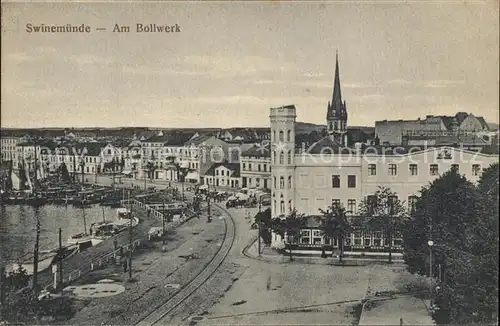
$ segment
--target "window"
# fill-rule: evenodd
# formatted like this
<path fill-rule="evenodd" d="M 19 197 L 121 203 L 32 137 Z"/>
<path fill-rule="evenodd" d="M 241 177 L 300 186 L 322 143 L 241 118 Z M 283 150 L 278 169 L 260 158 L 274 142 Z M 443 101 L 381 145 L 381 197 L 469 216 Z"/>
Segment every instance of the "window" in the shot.
<path fill-rule="evenodd" d="M 292 164 L 292 152 L 290 151 L 289 150 L 287 158 L 288 164 Z"/>
<path fill-rule="evenodd" d="M 276 157 L 277 153 L 275 152 L 273 152 L 273 163 L 277 164 L 276 163 Z"/>
<path fill-rule="evenodd" d="M 285 213 L 285 204 L 283 200 L 281 200 L 280 205 L 280 213 L 283 214 Z"/>
<path fill-rule="evenodd" d="M 273 137 L 272 141 L 274 141 L 275 143 L 276 139 L 276 131 L 273 131 Z"/>
<path fill-rule="evenodd" d="M 356 200 L 354 199 L 348 199 L 347 205 L 347 209 L 348 213 L 354 214 L 356 211 Z"/>
<path fill-rule="evenodd" d="M 397 175 L 397 168 L 396 164 L 389 164 L 388 172 L 390 174 L 388 175 L 395 176 Z"/>
<path fill-rule="evenodd" d="M 277 187 L 277 181 L 276 177 L 273 177 L 274 185 L 275 190 Z"/>
<path fill-rule="evenodd" d="M 261 172 L 261 166 L 259 163 L 257 167 L 258 167 L 258 172 Z"/>
<path fill-rule="evenodd" d="M 292 200 L 289 200 L 288 203 L 289 211 L 291 212 L 293 210 L 292 207 Z"/>
<path fill-rule="evenodd" d="M 291 141 L 291 132 L 289 129 L 287 132 L 287 141 Z"/>
<path fill-rule="evenodd" d="M 310 240 L 311 230 L 301 230 L 300 234 L 301 240 L 300 239 L 301 244 L 310 244 Z"/>
<path fill-rule="evenodd" d="M 415 176 L 418 175 L 418 169 L 417 164 L 410 164 L 409 167 L 409 171 L 411 176 Z"/>
<path fill-rule="evenodd" d="M 312 231 L 313 235 L 313 244 L 316 245 L 322 244 L 322 241 L 323 239 L 321 231 L 317 230 L 314 230 Z"/>
<path fill-rule="evenodd" d="M 284 189 L 284 178 L 282 175 L 280 178 L 280 189 Z"/>
<path fill-rule="evenodd" d="M 410 212 L 413 212 L 415 210 L 416 206 L 415 206 L 418 199 L 418 197 L 416 196 L 409 196 L 408 199 L 408 208 Z"/>
<path fill-rule="evenodd" d="M 290 176 L 288 176 L 288 187 L 289 189 L 292 188 L 292 177 Z"/>
<path fill-rule="evenodd" d="M 248 170 L 251 171 L 252 169 L 252 165 L 250 162 L 248 165 Z"/>
<path fill-rule="evenodd" d="M 284 141 L 284 133 L 281 129 L 281 131 L 279 131 L 279 141 Z"/>
<path fill-rule="evenodd" d="M 332 175 L 332 188 L 340 188 L 340 176 L 338 175 Z"/>
<path fill-rule="evenodd" d="M 373 241 L 373 245 L 377 247 L 380 247 L 381 245 L 381 239 L 382 237 L 381 232 L 374 232 L 373 237 L 374 238 Z"/>
<path fill-rule="evenodd" d="M 341 203 L 340 199 L 332 199 L 332 206 L 335 207 L 340 207 Z"/>
<path fill-rule="evenodd" d="M 219 175 L 219 170 L 216 170 L 216 175 Z"/>
<path fill-rule="evenodd" d="M 280 152 L 279 157 L 279 164 L 284 164 L 284 153 L 282 152 Z"/>
<path fill-rule="evenodd" d="M 362 232 L 358 231 L 357 230 L 354 234 L 354 245 L 358 245 L 357 246 L 361 245 L 362 239 Z"/>
<path fill-rule="evenodd" d="M 274 208 L 274 212 L 276 213 L 277 205 L 277 203 L 275 199 L 273 204 Z"/>
<path fill-rule="evenodd" d="M 398 197 L 396 196 L 389 196 L 388 198 L 388 202 L 389 214 L 392 215 L 394 214 L 394 210 L 396 202 L 398 201 Z"/>
<path fill-rule="evenodd" d="M 368 175 L 372 175 L 372 176 L 376 175 L 376 165 L 374 164 L 369 164 L 368 167 Z"/>
<path fill-rule="evenodd" d="M 243 163 L 242 166 L 242 170 L 245 170 L 246 168 L 246 163 Z"/>
<path fill-rule="evenodd" d="M 439 174 L 439 172 L 438 165 L 436 164 L 430 164 L 430 174 L 431 176 L 435 176 Z"/>
<path fill-rule="evenodd" d="M 451 167 L 452 171 L 454 168 L 458 174 L 459 172 L 459 164 L 452 164 Z"/>
<path fill-rule="evenodd" d="M 475 176 L 479 176 L 481 167 L 480 166 L 479 164 L 473 164 L 472 167 L 472 175 Z"/>
<path fill-rule="evenodd" d="M 356 188 L 356 175 L 348 175 L 348 188 Z"/>
<path fill-rule="evenodd" d="M 364 233 L 364 246 L 368 247 L 369 246 L 371 245 L 371 234 L 367 233 Z"/>

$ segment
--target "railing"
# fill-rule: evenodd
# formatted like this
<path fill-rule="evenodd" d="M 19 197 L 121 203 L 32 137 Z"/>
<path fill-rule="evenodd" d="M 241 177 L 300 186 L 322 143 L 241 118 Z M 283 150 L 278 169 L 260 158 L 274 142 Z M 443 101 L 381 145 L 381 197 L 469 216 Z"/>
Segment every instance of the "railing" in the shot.
<path fill-rule="evenodd" d="M 82 267 L 72 270 L 63 277 L 63 283 L 67 284 L 93 271 L 107 266 L 111 262 L 116 264 L 116 259 L 120 251 L 128 252 L 130 248 L 130 244 L 126 244 L 110 252 L 89 261 Z M 161 221 L 163 218 L 163 214 L 147 205 L 135 199 L 123 200 L 120 202 L 126 207 L 131 205 L 140 207 L 146 209 L 150 209 L 152 215 Z M 166 226 L 166 230 L 169 230 L 178 226 L 191 218 L 194 214 L 194 212 L 190 212 L 193 214 L 187 214 L 182 218 L 173 222 L 169 222 Z M 132 242 L 131 247 L 132 252 L 140 245 L 142 240 L 136 240 Z M 52 283 L 45 286 L 46 289 L 54 286 Z M 148 234 L 145 239 L 149 236 Z"/>
<path fill-rule="evenodd" d="M 130 248 L 130 244 L 126 244 L 117 249 L 98 258 L 94 259 L 87 265 L 83 267 L 73 270 L 63 277 L 63 283 L 69 283 L 92 271 L 97 270 L 106 266 L 111 262 L 116 264 L 116 259 L 119 255 L 120 251 L 127 252 Z M 141 244 L 141 240 L 136 240 L 131 243 L 132 252 Z"/>

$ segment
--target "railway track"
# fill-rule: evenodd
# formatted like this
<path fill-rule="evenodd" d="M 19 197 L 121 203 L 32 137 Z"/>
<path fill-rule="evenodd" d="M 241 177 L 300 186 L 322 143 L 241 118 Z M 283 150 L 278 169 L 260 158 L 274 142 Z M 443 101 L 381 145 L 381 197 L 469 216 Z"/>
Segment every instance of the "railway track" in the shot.
<path fill-rule="evenodd" d="M 235 226 L 233 218 L 231 216 L 226 210 L 217 205 L 217 209 L 224 214 L 225 232 L 223 240 L 220 247 L 212 258 L 201 272 L 196 275 L 193 279 L 186 284 L 180 287 L 178 291 L 173 294 L 170 298 L 155 308 L 152 312 L 145 316 L 135 323 L 135 325 L 146 326 L 159 324 L 162 320 L 189 298 L 203 285 L 204 285 L 223 263 L 230 251 L 233 245 L 235 236 Z"/>

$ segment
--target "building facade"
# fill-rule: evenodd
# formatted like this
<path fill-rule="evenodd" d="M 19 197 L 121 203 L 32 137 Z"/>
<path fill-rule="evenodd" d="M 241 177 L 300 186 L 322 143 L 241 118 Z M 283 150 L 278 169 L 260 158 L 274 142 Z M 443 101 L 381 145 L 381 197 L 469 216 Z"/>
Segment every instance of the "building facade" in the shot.
<path fill-rule="evenodd" d="M 453 167 L 473 182 L 477 182 L 483 170 L 498 161 L 498 154 L 485 150 L 471 151 L 459 147 L 439 146 L 429 148 L 413 146 L 403 147 L 364 146 L 354 149 L 342 148 L 330 138 L 326 138 L 313 145 L 304 153 L 288 153 L 279 142 L 274 146 L 272 165 L 272 218 L 287 216 L 294 208 L 300 213 L 312 216 L 318 215 L 320 209 L 325 209 L 333 204 L 342 204 L 350 215 L 355 215 L 362 200 L 375 193 L 379 187 L 387 187 L 397 194 L 398 198 L 410 209 L 415 202 L 421 188 L 425 186 Z M 273 133 L 280 134 L 281 131 L 293 130 L 296 115 L 294 105 L 281 108 L 272 108 L 270 122 Z M 353 234 L 348 237 L 350 243 L 358 242 L 364 235 L 356 238 L 357 234 Z M 274 234 L 273 245 L 278 246 L 282 240 Z M 286 144 L 287 148 L 294 148 L 293 137 Z M 365 235 L 370 241 L 374 241 L 373 235 Z M 315 242 L 321 241 L 317 235 Z M 312 241 L 314 236 L 306 237 Z"/>
<path fill-rule="evenodd" d="M 271 158 L 270 151 L 268 146 L 257 146 L 257 145 L 240 154 L 241 187 L 246 188 L 267 189 L 271 189 Z"/>
<path fill-rule="evenodd" d="M 296 107 L 291 105 L 270 109 L 271 149 L 271 218 L 284 218 L 294 211 L 309 217 L 307 227 L 301 231 L 301 235 L 292 246 L 312 247 L 339 246 L 335 239 L 329 239 L 322 235 L 319 225 L 313 217 L 321 215 L 320 210 L 325 210 L 332 205 L 342 205 L 349 216 L 356 216 L 362 201 L 369 198 L 381 187 L 390 189 L 406 207 L 410 211 L 415 203 L 422 188 L 450 169 L 455 168 L 463 175 L 473 182 L 479 181 L 482 171 L 498 161 L 498 148 L 483 146 L 464 148 L 461 144 L 425 146 L 381 145 L 379 141 L 367 144 L 360 142 L 351 147 L 344 146 L 343 138 L 347 116 L 345 102 L 341 102 L 337 60 L 332 104 L 328 103 L 327 114 L 328 135 L 320 139 L 304 150 L 298 151 L 295 142 Z M 388 238 L 381 232 L 364 233 L 358 229 L 346 235 L 344 245 L 351 249 L 364 249 L 368 246 L 380 250 L 385 250 L 388 246 L 397 247 L 401 244 L 401 238 L 396 233 L 390 245 Z M 417 123 L 419 128 L 438 131 L 451 129 L 458 130 L 464 123 L 473 129 L 478 127 L 480 123 L 466 122 L 470 115 L 459 114 L 452 119 L 430 116 L 424 121 Z M 273 233 L 271 246 L 280 247 L 288 241 Z M 395 133 L 389 132 L 386 135 L 401 137 L 406 125 L 399 123 Z M 391 125 L 386 121 L 379 125 Z"/>

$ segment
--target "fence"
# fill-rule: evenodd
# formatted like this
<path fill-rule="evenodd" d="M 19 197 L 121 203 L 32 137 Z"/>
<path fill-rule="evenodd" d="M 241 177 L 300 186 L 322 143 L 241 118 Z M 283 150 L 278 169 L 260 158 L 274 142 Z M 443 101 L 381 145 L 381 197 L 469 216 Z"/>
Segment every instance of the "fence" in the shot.
<path fill-rule="evenodd" d="M 116 258 L 121 250 L 125 251 L 129 251 L 130 247 L 130 244 L 126 244 L 117 249 L 96 258 L 86 263 L 81 267 L 72 270 L 63 277 L 63 283 L 67 284 L 95 270 L 105 267 L 111 262 L 116 264 Z M 122 200 L 121 202 L 123 206 L 128 207 L 133 206 L 145 209 L 149 209 L 151 213 L 150 214 L 161 221 L 163 220 L 163 214 L 149 206 L 135 199 L 130 200 Z M 176 221 L 168 223 L 166 226 L 166 230 L 172 229 L 180 225 L 194 216 L 194 212 L 191 212 L 191 214 L 187 214 L 182 218 Z M 132 253 L 141 244 L 141 240 L 136 240 L 131 243 L 132 249 L 131 247 Z M 52 283 L 45 286 L 46 289 L 53 287 Z M 147 239 L 147 234 L 144 239 Z"/>
<path fill-rule="evenodd" d="M 63 279 L 63 283 L 69 283 L 75 280 L 88 273 L 106 266 L 111 262 L 116 264 L 116 258 L 121 251 L 127 252 L 130 248 L 130 244 L 121 246 L 122 249 L 119 248 L 113 251 L 93 260 L 85 266 L 72 271 L 66 275 Z M 131 251 L 134 251 L 141 244 L 141 240 L 136 240 L 131 243 L 132 247 Z"/>

